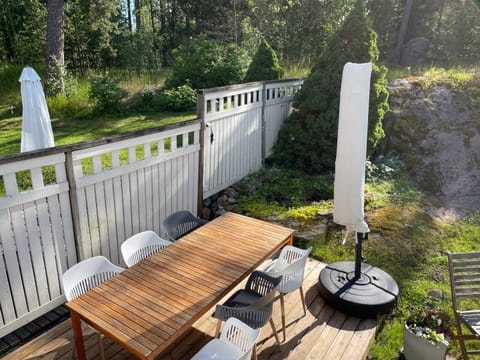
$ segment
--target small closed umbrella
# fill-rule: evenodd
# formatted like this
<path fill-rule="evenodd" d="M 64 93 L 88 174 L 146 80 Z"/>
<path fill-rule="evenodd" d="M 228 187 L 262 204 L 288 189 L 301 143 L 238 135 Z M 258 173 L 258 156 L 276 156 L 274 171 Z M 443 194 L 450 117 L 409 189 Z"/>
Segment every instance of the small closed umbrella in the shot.
<path fill-rule="evenodd" d="M 29 67 L 25 67 L 22 72 L 19 81 L 21 85 L 22 111 L 22 123 L 21 146 L 21 152 L 36 150 L 55 146 L 49 113 L 42 85 L 39 76 L 33 68 Z"/>
<path fill-rule="evenodd" d="M 355 261 L 343 261 L 327 265 L 321 272 L 319 282 L 320 291 L 330 305 L 350 314 L 361 317 L 375 317 L 380 314 L 389 312 L 395 304 L 398 297 L 398 286 L 393 278 L 388 274 L 380 269 L 362 262 L 362 241 L 366 239 L 366 235 L 370 230 L 364 219 L 364 194 L 369 105 L 370 80 L 372 69 L 371 63 L 356 64 L 348 62 L 344 67 L 342 77 L 337 144 L 337 153 L 335 165 L 334 200 L 334 222 L 346 227 L 344 242 L 351 231 L 355 233 L 356 248 Z"/>

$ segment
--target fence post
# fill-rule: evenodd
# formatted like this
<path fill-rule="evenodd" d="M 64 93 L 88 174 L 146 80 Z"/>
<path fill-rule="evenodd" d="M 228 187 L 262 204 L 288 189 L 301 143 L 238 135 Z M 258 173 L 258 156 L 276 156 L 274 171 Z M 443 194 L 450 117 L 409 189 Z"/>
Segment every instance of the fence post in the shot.
<path fill-rule="evenodd" d="M 205 119 L 206 108 L 205 99 L 205 94 L 202 89 L 197 91 L 197 118 L 200 119 L 199 143 L 200 145 L 199 157 L 198 178 L 198 196 L 197 211 L 197 215 L 201 216 L 202 212 L 203 204 L 203 189 L 204 167 L 204 136 L 206 124 Z"/>
<path fill-rule="evenodd" d="M 266 149 L 265 151 L 266 141 L 266 104 L 267 100 L 266 87 L 266 81 L 263 81 L 262 92 L 262 104 L 261 125 L 261 153 L 262 167 L 266 166 L 265 165 Z"/>
<path fill-rule="evenodd" d="M 83 260 L 80 251 L 80 238 L 79 231 L 80 227 L 79 222 L 79 215 L 77 197 L 77 190 L 73 167 L 72 150 L 65 151 L 65 163 L 67 180 L 69 185 L 69 193 L 70 203 L 72 218 L 74 241 L 77 261 Z"/>

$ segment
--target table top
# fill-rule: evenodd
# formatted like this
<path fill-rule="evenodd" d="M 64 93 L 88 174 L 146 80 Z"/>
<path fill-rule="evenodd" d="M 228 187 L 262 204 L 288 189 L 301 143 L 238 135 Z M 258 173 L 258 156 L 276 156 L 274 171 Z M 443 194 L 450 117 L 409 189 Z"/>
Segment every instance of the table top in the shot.
<path fill-rule="evenodd" d="M 234 213 L 227 213 L 183 237 L 165 249 L 153 255 L 83 295 L 67 303 L 67 307 L 82 319 L 141 359 L 153 359 L 163 351 L 188 329 L 204 314 L 262 263 L 285 245 L 291 243 L 294 230 Z"/>

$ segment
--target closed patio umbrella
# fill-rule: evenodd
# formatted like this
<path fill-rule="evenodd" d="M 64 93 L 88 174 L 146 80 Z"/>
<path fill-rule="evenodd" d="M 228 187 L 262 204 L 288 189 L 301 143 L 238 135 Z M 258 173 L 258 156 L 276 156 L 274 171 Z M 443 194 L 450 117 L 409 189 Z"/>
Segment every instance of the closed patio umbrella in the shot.
<path fill-rule="evenodd" d="M 36 150 L 55 146 L 49 113 L 44 93 L 39 76 L 33 68 L 29 67 L 25 67 L 22 72 L 19 81 L 21 84 L 22 110 L 22 123 L 21 146 L 21 152 Z"/>
<path fill-rule="evenodd" d="M 341 88 L 336 160 L 335 165 L 334 200 L 334 222 L 346 227 L 344 243 L 349 233 L 355 233 L 356 249 L 355 262 L 346 261 L 329 264 L 320 274 L 319 289 L 329 304 L 347 313 L 361 317 L 375 317 L 379 314 L 389 312 L 395 304 L 398 296 L 398 286 L 393 278 L 382 270 L 362 262 L 361 250 L 362 246 L 362 241 L 366 239 L 369 228 L 364 219 L 364 197 L 365 169 L 367 142 L 370 80 L 372 68 L 371 63 L 356 64 L 348 62 L 344 67 Z"/>

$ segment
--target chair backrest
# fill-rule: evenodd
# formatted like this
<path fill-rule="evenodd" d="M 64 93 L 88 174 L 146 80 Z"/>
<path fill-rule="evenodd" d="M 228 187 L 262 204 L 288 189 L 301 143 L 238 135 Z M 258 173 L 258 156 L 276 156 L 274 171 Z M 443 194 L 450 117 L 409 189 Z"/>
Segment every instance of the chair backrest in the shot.
<path fill-rule="evenodd" d="M 159 251 L 172 244 L 172 242 L 161 238 L 154 232 L 148 230 L 135 234 L 123 242 L 121 246 L 121 252 L 124 260 L 128 267 L 130 267 L 141 261 L 151 255 Z"/>
<path fill-rule="evenodd" d="M 270 293 L 274 291 L 281 281 L 282 277 L 273 276 L 265 272 L 256 270 L 252 272 L 247 281 L 245 288 L 249 290 L 253 291 L 262 296 L 265 296 Z"/>
<path fill-rule="evenodd" d="M 287 293 L 296 290 L 303 284 L 305 267 L 308 256 L 312 250 L 312 246 L 307 249 L 302 249 L 288 245 L 282 249 L 278 259 L 277 260 L 276 268 L 281 269 L 280 271 L 276 270 L 275 275 L 282 275 L 282 280 L 278 287 L 279 292 Z"/>
<path fill-rule="evenodd" d="M 208 222 L 195 216 L 190 212 L 186 210 L 182 210 L 171 214 L 163 221 L 163 225 L 168 237 L 169 241 L 176 241 L 181 237 L 192 231 L 198 227 L 203 225 Z"/>
<path fill-rule="evenodd" d="M 257 341 L 261 331 L 261 328 L 254 329 L 250 327 L 246 324 L 239 320 L 232 317 L 228 318 L 225 324 L 220 336 L 220 340 L 224 341 L 231 344 L 240 350 L 244 354 L 240 357 L 236 359 L 240 360 L 250 360 L 252 355 L 253 348 Z"/>
<path fill-rule="evenodd" d="M 90 290 L 123 271 L 124 269 L 111 263 L 108 259 L 103 256 L 96 256 L 84 260 L 74 265 L 63 274 L 62 279 L 62 283 L 67 301 L 72 300 Z"/>
<path fill-rule="evenodd" d="M 448 259 L 450 280 L 452 300 L 454 310 L 466 310 L 473 309 L 469 306 L 473 306 L 473 308 L 478 309 L 480 297 L 480 252 L 472 252 L 468 253 L 448 253 Z"/>

